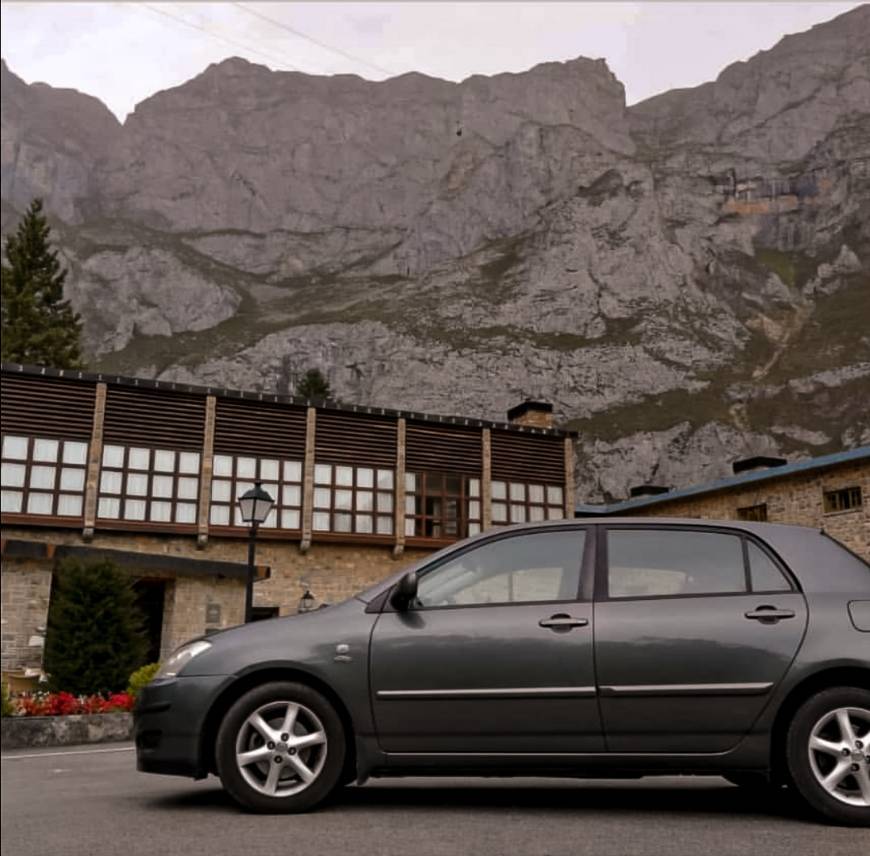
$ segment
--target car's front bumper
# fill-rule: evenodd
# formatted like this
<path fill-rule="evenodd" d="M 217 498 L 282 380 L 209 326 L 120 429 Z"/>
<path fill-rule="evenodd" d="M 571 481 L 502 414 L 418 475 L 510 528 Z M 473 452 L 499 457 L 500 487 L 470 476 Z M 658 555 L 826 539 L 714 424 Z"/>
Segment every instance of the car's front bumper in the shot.
<path fill-rule="evenodd" d="M 183 676 L 153 682 L 141 690 L 134 712 L 134 735 L 137 757 L 137 769 L 146 772 L 204 778 L 209 772 L 203 750 L 203 732 L 208 712 L 222 689 L 229 679 L 225 676 L 197 676 L 187 677 Z"/>

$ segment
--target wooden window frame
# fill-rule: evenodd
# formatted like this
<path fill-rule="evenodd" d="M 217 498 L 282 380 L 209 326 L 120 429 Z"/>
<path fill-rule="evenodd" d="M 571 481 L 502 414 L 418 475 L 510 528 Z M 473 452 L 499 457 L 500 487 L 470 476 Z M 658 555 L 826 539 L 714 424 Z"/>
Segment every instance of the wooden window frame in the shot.
<path fill-rule="evenodd" d="M 312 498 L 312 531 L 315 537 L 327 535 L 333 535 L 384 538 L 393 538 L 396 496 L 396 471 L 391 467 L 360 464 L 333 463 L 316 460 L 315 465 Z M 339 490 L 351 492 L 351 508 L 337 508 L 335 492 Z M 337 483 L 337 471 L 339 467 L 351 469 L 352 477 L 350 485 Z M 368 509 L 358 508 L 358 493 L 372 493 L 372 507 Z M 370 517 L 372 526 L 371 531 L 362 531 L 357 529 L 357 515 Z M 336 528 L 335 521 L 338 514 L 350 516 L 351 528 L 344 530 Z M 367 486 L 358 484 L 360 470 L 372 470 L 372 486 Z M 318 490 L 329 490 L 329 506 L 317 505 L 315 498 Z M 389 472 L 391 476 L 391 487 L 387 489 L 378 487 L 378 474 Z M 330 477 L 329 482 L 317 480 L 317 467 L 330 467 Z M 328 514 L 329 529 L 318 528 L 315 524 L 317 514 Z M 379 506 L 379 495 L 389 495 L 391 499 L 389 511 L 380 511 Z M 378 521 L 379 517 L 389 522 L 389 532 L 378 532 Z"/>
<path fill-rule="evenodd" d="M 850 485 L 846 487 L 828 490 L 823 490 L 823 513 L 827 515 L 851 512 L 861 509 L 863 505 L 863 493 L 860 485 Z"/>
<path fill-rule="evenodd" d="M 406 484 L 405 532 L 408 539 L 422 539 L 439 542 L 460 540 L 468 535 L 468 487 L 470 479 L 481 481 L 479 477 L 460 473 L 437 470 L 415 470 L 406 474 L 415 476 L 414 489 L 410 490 Z M 447 531 L 448 518 L 447 509 L 452 501 L 456 503 L 456 534 Z M 427 513 L 427 502 L 429 498 L 441 500 L 442 513 L 438 516 Z M 459 492 L 451 492 L 447 490 L 447 479 L 459 479 Z M 408 497 L 413 501 L 414 513 L 410 514 L 408 510 Z M 413 533 L 409 531 L 409 525 L 413 520 Z M 440 532 L 435 532 L 436 523 L 440 525 Z"/>
<path fill-rule="evenodd" d="M 737 519 L 750 522 L 766 522 L 768 519 L 767 502 L 763 502 L 747 506 L 738 507 L 736 511 Z"/>
<path fill-rule="evenodd" d="M 564 507 L 565 493 L 565 485 L 543 482 L 529 482 L 501 479 L 491 481 L 492 502 L 492 522 L 494 526 L 502 526 L 528 522 L 542 522 L 550 520 L 566 520 Z M 549 492 L 551 488 L 560 490 L 561 496 L 558 503 L 549 501 Z M 532 488 L 541 487 L 543 498 L 541 502 L 531 498 Z M 495 497 L 495 485 L 505 485 L 505 498 Z M 513 514 L 514 507 L 521 507 L 523 511 L 523 520 L 515 520 Z M 517 500 L 512 491 L 513 486 L 522 488 L 522 498 Z M 505 520 L 498 519 L 496 507 L 505 508 Z M 540 509 L 540 516 L 533 517 L 532 509 Z"/>

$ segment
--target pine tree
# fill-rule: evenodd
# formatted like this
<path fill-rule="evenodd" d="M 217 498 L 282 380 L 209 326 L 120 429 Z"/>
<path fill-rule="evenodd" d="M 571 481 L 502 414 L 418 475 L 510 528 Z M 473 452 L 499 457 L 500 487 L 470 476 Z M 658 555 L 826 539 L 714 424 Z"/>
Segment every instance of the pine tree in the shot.
<path fill-rule="evenodd" d="M 58 260 L 57 251 L 51 248 L 50 227 L 44 214 L 41 200 L 35 199 L 18 225 L 16 232 L 6 240 L 2 273 L 2 299 L 0 303 L 2 318 L 2 360 L 42 365 L 65 369 L 82 367 L 80 317 L 63 298 L 63 287 L 67 274 Z"/>
<path fill-rule="evenodd" d="M 313 368 L 308 370 L 301 380 L 296 385 L 295 392 L 296 396 L 307 399 L 325 399 L 330 398 L 332 394 L 329 383 L 318 368 Z"/>
<path fill-rule="evenodd" d="M 51 689 L 78 694 L 106 693 L 125 690 L 132 672 L 144 664 L 147 650 L 144 617 L 137 604 L 130 580 L 113 563 L 106 561 L 84 564 L 68 558 L 60 564 L 55 574 L 49 612 L 44 661 Z"/>

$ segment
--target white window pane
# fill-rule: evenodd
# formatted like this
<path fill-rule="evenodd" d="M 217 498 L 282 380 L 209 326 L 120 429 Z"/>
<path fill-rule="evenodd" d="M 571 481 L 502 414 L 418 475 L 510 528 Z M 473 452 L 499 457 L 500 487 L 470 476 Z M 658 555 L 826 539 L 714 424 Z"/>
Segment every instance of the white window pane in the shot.
<path fill-rule="evenodd" d="M 491 495 L 493 499 L 506 499 L 506 483 L 502 481 L 491 481 Z"/>
<path fill-rule="evenodd" d="M 335 509 L 348 510 L 352 509 L 353 494 L 353 490 L 341 490 L 337 489 L 335 492 Z"/>
<path fill-rule="evenodd" d="M 261 525 L 265 528 L 270 528 L 272 529 L 277 528 L 277 520 L 278 520 L 276 507 L 272 507 L 263 523 Z"/>
<path fill-rule="evenodd" d="M 216 476 L 232 476 L 232 457 L 224 455 L 215 455 L 213 461 L 213 474 Z"/>
<path fill-rule="evenodd" d="M 374 470 L 369 468 L 357 468 L 357 486 L 360 487 L 369 488 L 374 486 Z"/>
<path fill-rule="evenodd" d="M 548 519 L 553 520 L 560 519 L 564 519 L 564 509 L 561 507 L 552 506 L 548 508 Z"/>
<path fill-rule="evenodd" d="M 64 441 L 63 452 L 62 458 L 64 463 L 71 464 L 78 464 L 83 465 L 87 463 L 87 458 L 88 444 L 84 442 L 70 441 Z"/>
<path fill-rule="evenodd" d="M 264 491 L 269 494 L 272 499 L 273 503 L 277 502 L 280 497 L 279 486 L 277 483 L 264 483 L 260 485 Z"/>
<path fill-rule="evenodd" d="M 331 492 L 330 488 L 315 488 L 314 493 L 314 508 L 330 508 Z"/>
<path fill-rule="evenodd" d="M 281 526 L 285 529 L 300 529 L 300 514 L 299 510 L 283 510 L 281 513 Z"/>
<path fill-rule="evenodd" d="M 5 490 L 0 491 L 0 508 L 4 512 L 19 513 L 22 509 L 23 495 L 20 491 Z"/>
<path fill-rule="evenodd" d="M 353 485 L 353 468 L 348 466 L 335 466 L 335 484 L 342 486 L 349 487 Z"/>
<path fill-rule="evenodd" d="M 379 489 L 392 490 L 394 482 L 394 474 L 392 470 L 377 470 L 377 485 Z"/>
<path fill-rule="evenodd" d="M 382 512 L 389 513 L 393 511 L 393 497 L 392 493 L 380 492 L 377 495 L 377 511 Z"/>
<path fill-rule="evenodd" d="M 179 477 L 177 480 L 177 497 L 183 499 L 190 499 L 195 500 L 198 496 L 198 479 L 193 477 Z"/>
<path fill-rule="evenodd" d="M 415 520 L 411 519 L 405 519 L 405 535 L 414 537 L 415 533 Z"/>
<path fill-rule="evenodd" d="M 480 502 L 477 500 L 471 500 L 468 504 L 468 515 L 469 519 L 475 520 L 479 520 L 481 516 L 480 513 Z"/>
<path fill-rule="evenodd" d="M 57 514 L 61 516 L 81 516 L 82 510 L 83 497 L 79 494 L 60 494 L 58 500 L 58 505 Z"/>
<path fill-rule="evenodd" d="M 126 499 L 124 502 L 124 511 L 123 515 L 126 520 L 145 520 L 146 512 L 146 504 L 145 500 Z"/>
<path fill-rule="evenodd" d="M 122 468 L 124 463 L 124 446 L 106 445 L 103 448 L 102 461 L 103 467 Z"/>
<path fill-rule="evenodd" d="M 179 452 L 179 472 L 187 474 L 198 474 L 200 467 L 200 455 L 196 452 Z"/>
<path fill-rule="evenodd" d="M 393 531 L 393 521 L 391 517 L 387 516 L 377 516 L 377 533 L 384 535 L 391 535 Z"/>
<path fill-rule="evenodd" d="M 2 438 L 2 457 L 18 460 L 26 460 L 28 441 L 26 437 L 9 435 Z"/>
<path fill-rule="evenodd" d="M 540 521 L 544 520 L 545 516 L 545 509 L 541 506 L 529 506 L 529 520 L 533 522 Z"/>
<path fill-rule="evenodd" d="M 232 502 L 232 497 L 231 493 L 232 489 L 232 484 L 229 480 L 217 479 L 212 480 L 212 500 L 219 502 Z"/>
<path fill-rule="evenodd" d="M 150 520 L 158 522 L 171 522 L 171 515 L 172 507 L 170 502 L 156 501 L 152 501 L 150 509 Z"/>
<path fill-rule="evenodd" d="M 284 481 L 288 482 L 297 483 L 302 482 L 302 463 L 298 461 L 284 461 Z"/>
<path fill-rule="evenodd" d="M 301 487 L 298 485 L 286 485 L 283 487 L 282 498 L 283 505 L 297 507 L 301 505 Z"/>
<path fill-rule="evenodd" d="M 256 477 L 256 459 L 251 457 L 237 457 L 236 462 L 236 474 L 238 478 L 255 479 Z"/>
<path fill-rule="evenodd" d="M 330 527 L 330 517 L 329 513 L 319 512 L 315 512 L 313 515 L 313 520 L 312 525 L 314 531 L 329 531 Z"/>
<path fill-rule="evenodd" d="M 355 528 L 357 533 L 373 533 L 373 523 L 371 515 L 357 514 L 355 517 Z"/>
<path fill-rule="evenodd" d="M 75 468 L 65 467 L 61 470 L 60 489 L 66 491 L 83 491 L 85 484 L 85 470 L 81 468 Z"/>
<path fill-rule="evenodd" d="M 411 515 L 415 514 L 415 497 L 412 495 L 406 495 L 405 500 L 405 513 Z"/>
<path fill-rule="evenodd" d="M 4 488 L 11 487 L 23 487 L 25 478 L 26 469 L 24 464 L 2 463 L 2 485 Z"/>
<path fill-rule="evenodd" d="M 279 480 L 279 461 L 274 459 L 260 459 L 260 479 L 263 480 L 275 481 Z"/>
<path fill-rule="evenodd" d="M 479 497 L 480 493 L 480 483 L 479 479 L 473 478 L 468 481 L 468 495 L 472 497 Z"/>
<path fill-rule="evenodd" d="M 48 439 L 38 438 L 34 440 L 33 453 L 33 460 L 43 462 L 56 462 L 58 459 L 59 441 Z"/>
<path fill-rule="evenodd" d="M 116 519 L 120 516 L 120 500 L 116 498 L 104 497 L 100 497 L 98 507 L 98 516 L 103 518 Z"/>
<path fill-rule="evenodd" d="M 334 526 L 334 531 L 338 532 L 347 533 L 352 532 L 352 515 L 348 513 L 336 513 L 333 520 Z"/>
<path fill-rule="evenodd" d="M 415 473 L 405 473 L 405 488 L 406 492 L 410 493 L 414 493 L 416 489 L 416 477 Z"/>
<path fill-rule="evenodd" d="M 356 496 L 356 509 L 362 511 L 369 511 L 373 510 L 373 505 L 374 497 L 372 491 L 362 491 L 358 490 Z"/>
<path fill-rule="evenodd" d="M 56 468 L 52 466 L 31 466 L 29 482 L 31 488 L 46 489 L 50 490 L 54 488 L 56 473 Z"/>
<path fill-rule="evenodd" d="M 229 525 L 229 517 L 230 507 L 222 505 L 212 505 L 210 511 L 210 525 Z"/>
<path fill-rule="evenodd" d="M 524 505 L 516 504 L 512 504 L 510 508 L 510 519 L 512 523 L 521 523 L 526 521 L 526 509 Z"/>
<path fill-rule="evenodd" d="M 528 486 L 529 502 L 534 503 L 544 503 L 544 489 L 543 485 L 531 484 Z"/>
<path fill-rule="evenodd" d="M 173 476 L 160 476 L 156 475 L 152 477 L 151 495 L 155 497 L 172 498 L 173 480 Z"/>
<path fill-rule="evenodd" d="M 148 491 L 148 475 L 144 473 L 128 473 L 126 485 L 126 494 L 134 496 L 146 496 Z"/>
<path fill-rule="evenodd" d="M 103 470 L 101 473 L 100 486 L 100 492 L 108 494 L 119 494 L 121 490 L 122 473 Z"/>
<path fill-rule="evenodd" d="M 498 503 L 494 502 L 492 505 L 492 518 L 493 522 L 501 522 L 499 523 L 507 522 L 507 505 L 504 503 Z"/>
<path fill-rule="evenodd" d="M 554 505 L 563 505 L 564 502 L 563 497 L 563 489 L 559 486 L 547 486 L 547 503 Z"/>
<path fill-rule="evenodd" d="M 130 469 L 143 470 L 148 470 L 150 467 L 150 450 L 146 448 L 135 447 L 131 447 L 128 452 L 128 466 Z"/>
<path fill-rule="evenodd" d="M 316 484 L 330 484 L 332 477 L 332 465 L 318 464 L 315 465 L 314 480 Z"/>
<path fill-rule="evenodd" d="M 481 527 L 479 523 L 473 522 L 468 523 L 468 532 L 469 536 L 476 535 L 480 533 Z"/>
<path fill-rule="evenodd" d="M 175 513 L 175 520 L 179 523 L 187 523 L 191 524 L 196 522 L 196 511 L 197 507 L 195 503 L 181 502 L 176 504 Z"/>
<path fill-rule="evenodd" d="M 155 450 L 154 455 L 154 470 L 161 472 L 173 472 L 175 469 L 175 464 L 176 452 L 169 450 Z"/>
<path fill-rule="evenodd" d="M 510 483 L 510 498 L 512 501 L 523 502 L 525 501 L 525 484 L 521 483 L 517 483 Z"/>

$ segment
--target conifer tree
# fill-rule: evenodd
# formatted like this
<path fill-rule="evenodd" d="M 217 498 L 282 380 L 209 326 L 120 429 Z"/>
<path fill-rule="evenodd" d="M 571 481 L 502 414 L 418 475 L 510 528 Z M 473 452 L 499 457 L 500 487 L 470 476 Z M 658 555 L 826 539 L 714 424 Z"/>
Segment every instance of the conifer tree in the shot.
<path fill-rule="evenodd" d="M 60 564 L 55 574 L 49 612 L 44 662 L 52 690 L 83 694 L 104 693 L 122 691 L 127 687 L 130 674 L 145 663 L 147 646 L 143 615 L 137 604 L 130 579 L 108 560 L 85 564 L 68 558 Z"/>
<path fill-rule="evenodd" d="M 320 370 L 316 368 L 313 368 L 308 370 L 301 380 L 296 384 L 295 393 L 298 397 L 309 399 L 326 399 L 331 397 L 332 393 L 329 383 Z"/>
<path fill-rule="evenodd" d="M 42 200 L 34 199 L 14 233 L 6 239 L 2 269 L 2 298 L 0 304 L 2 319 L 2 359 L 6 361 L 35 364 L 65 369 L 82 367 L 80 317 L 63 297 L 63 287 L 67 274 L 51 245 L 51 230 L 43 211 Z"/>

